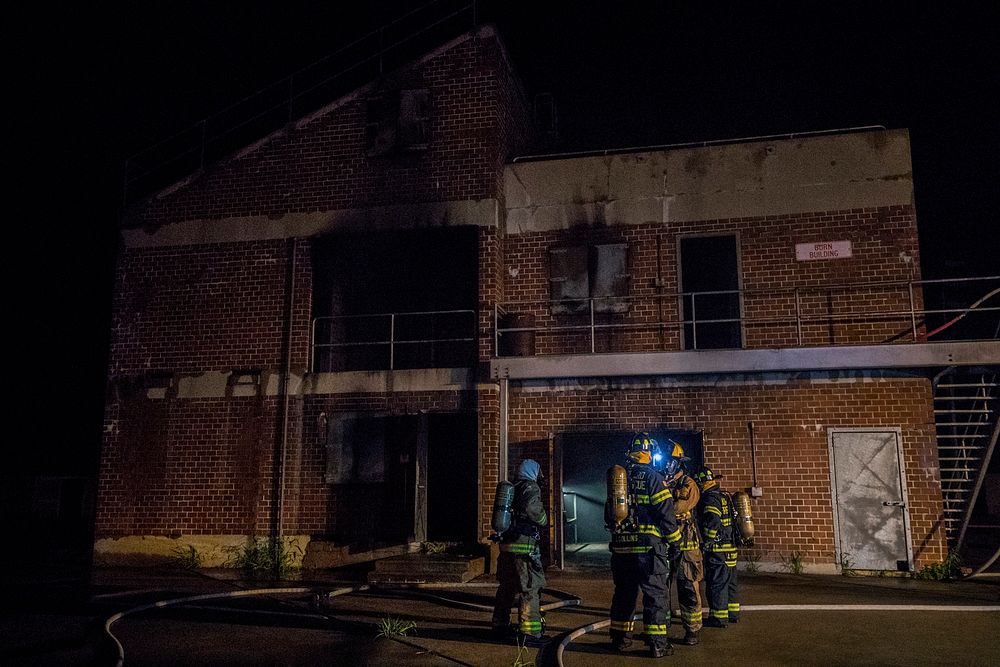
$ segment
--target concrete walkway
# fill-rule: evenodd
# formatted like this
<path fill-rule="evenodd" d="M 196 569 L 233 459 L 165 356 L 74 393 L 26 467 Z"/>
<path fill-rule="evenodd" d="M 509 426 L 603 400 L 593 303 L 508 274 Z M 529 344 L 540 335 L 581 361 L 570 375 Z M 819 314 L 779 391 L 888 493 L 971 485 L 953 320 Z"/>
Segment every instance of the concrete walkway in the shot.
<path fill-rule="evenodd" d="M 549 643 L 540 650 L 494 641 L 489 632 L 494 583 L 487 576 L 463 586 L 417 590 L 373 589 L 318 600 L 310 593 L 210 599 L 125 616 L 111 628 L 123 648 L 126 665 L 471 665 L 476 666 L 555 665 L 559 642 L 575 628 L 606 620 L 612 589 L 609 572 L 599 566 L 548 572 L 548 587 L 580 597 L 580 603 L 547 612 Z M 742 577 L 744 614 L 740 623 L 725 630 L 705 628 L 699 647 L 676 646 L 674 655 L 657 662 L 716 666 L 728 662 L 757 665 L 1000 665 L 1000 579 L 943 583 L 902 579 L 760 574 Z M 224 593 L 266 585 L 218 578 L 179 570 L 94 570 L 90 589 L 8 588 L 0 624 L 0 665 L 115 665 L 118 647 L 103 633 L 104 622 L 115 613 L 163 600 Z M 566 645 L 561 662 L 568 667 L 650 664 L 639 642 L 634 653 L 623 657 L 608 653 L 606 627 L 581 636 Z M 267 585 L 323 591 L 362 585 L 362 572 L 335 571 L 300 580 Z M 403 639 L 376 637 L 378 623 L 388 617 L 416 623 L 416 630 Z M 557 603 L 558 597 L 546 594 L 542 603 Z M 682 629 L 674 624 L 670 634 L 680 636 Z"/>

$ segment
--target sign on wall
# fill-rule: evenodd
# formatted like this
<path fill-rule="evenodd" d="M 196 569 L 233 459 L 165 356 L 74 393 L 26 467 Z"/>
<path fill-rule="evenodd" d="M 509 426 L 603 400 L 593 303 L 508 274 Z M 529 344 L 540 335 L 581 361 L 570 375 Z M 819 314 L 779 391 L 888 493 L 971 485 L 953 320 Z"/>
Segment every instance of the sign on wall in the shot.
<path fill-rule="evenodd" d="M 831 241 L 811 243 L 796 244 L 796 259 L 799 261 L 806 261 L 836 259 L 848 258 L 852 257 L 852 248 L 850 240 L 844 240 L 840 241 Z"/>

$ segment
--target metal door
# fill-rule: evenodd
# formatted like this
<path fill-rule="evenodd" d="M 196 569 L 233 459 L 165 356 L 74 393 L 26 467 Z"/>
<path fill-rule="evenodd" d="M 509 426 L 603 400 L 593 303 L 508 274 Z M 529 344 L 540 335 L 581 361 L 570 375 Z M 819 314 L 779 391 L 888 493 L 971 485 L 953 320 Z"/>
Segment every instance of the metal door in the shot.
<path fill-rule="evenodd" d="M 830 429 L 829 442 L 835 525 L 836 553 L 838 562 L 847 567 L 858 569 L 907 571 L 911 569 L 912 557 L 909 520 L 900 448 L 900 433 L 898 429 Z"/>

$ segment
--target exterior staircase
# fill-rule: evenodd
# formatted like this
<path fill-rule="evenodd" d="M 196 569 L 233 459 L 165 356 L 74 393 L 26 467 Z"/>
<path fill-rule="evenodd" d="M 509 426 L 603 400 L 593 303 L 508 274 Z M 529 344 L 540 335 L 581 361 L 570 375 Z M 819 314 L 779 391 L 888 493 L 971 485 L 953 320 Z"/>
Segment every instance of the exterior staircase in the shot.
<path fill-rule="evenodd" d="M 997 368 L 961 368 L 951 367 L 939 374 L 934 381 L 934 412 L 938 446 L 945 528 L 950 548 L 960 547 L 975 499 L 981 486 L 995 443 L 995 429 L 1000 408 L 1000 373 Z"/>

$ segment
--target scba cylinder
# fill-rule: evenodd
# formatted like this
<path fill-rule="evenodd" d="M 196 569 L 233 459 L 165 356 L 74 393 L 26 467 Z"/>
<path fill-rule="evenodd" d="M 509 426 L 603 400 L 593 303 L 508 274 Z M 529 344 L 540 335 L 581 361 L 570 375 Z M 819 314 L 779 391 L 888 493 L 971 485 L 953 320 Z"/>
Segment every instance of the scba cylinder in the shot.
<path fill-rule="evenodd" d="M 619 465 L 613 465 L 607 470 L 607 498 L 605 508 L 605 518 L 607 525 L 613 528 L 618 526 L 626 520 L 629 512 L 628 503 L 628 481 L 626 469 Z"/>
<path fill-rule="evenodd" d="M 755 531 L 753 520 L 752 508 L 749 495 L 743 491 L 738 491 L 733 494 L 732 500 L 736 514 L 736 527 L 739 534 L 745 544 L 752 544 Z"/>
<path fill-rule="evenodd" d="M 495 496 L 491 521 L 491 527 L 498 534 L 502 534 L 510 528 L 512 517 L 512 507 L 514 495 L 514 486 L 508 481 L 504 480 L 499 482 L 496 488 Z"/>

